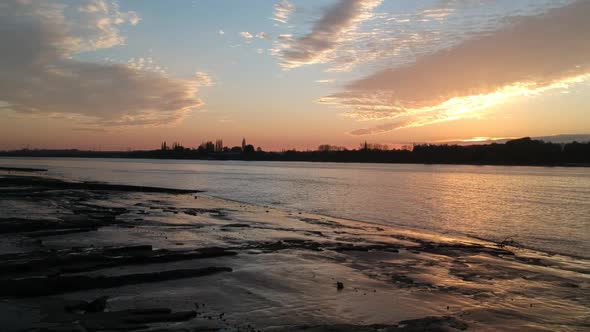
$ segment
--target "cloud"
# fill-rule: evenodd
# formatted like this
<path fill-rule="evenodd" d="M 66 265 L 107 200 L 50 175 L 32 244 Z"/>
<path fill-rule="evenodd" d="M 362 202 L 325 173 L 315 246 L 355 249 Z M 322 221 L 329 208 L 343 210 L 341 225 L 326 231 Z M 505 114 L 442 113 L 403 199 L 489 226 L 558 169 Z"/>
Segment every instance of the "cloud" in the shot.
<path fill-rule="evenodd" d="M 140 57 L 136 58 L 131 58 L 127 63 L 127 67 L 136 70 L 157 73 L 165 76 L 167 74 L 165 68 L 159 65 L 150 57 Z"/>
<path fill-rule="evenodd" d="M 549 8 L 562 7 L 574 0 L 524 0 L 509 2 L 483 1 L 446 0 L 427 3 L 417 2 L 409 2 L 409 6 L 392 5 L 388 2 L 382 2 L 384 6 L 376 6 L 370 9 L 354 23 L 350 29 L 332 35 L 328 38 L 320 38 L 319 42 L 327 41 L 329 47 L 324 51 L 310 52 L 317 49 L 297 40 L 306 38 L 298 26 L 289 26 L 289 34 L 297 36 L 290 39 L 277 39 L 271 53 L 278 58 L 284 70 L 312 64 L 326 64 L 326 72 L 346 72 L 356 70 L 363 72 L 371 70 L 413 62 L 417 57 L 450 47 L 465 40 L 497 29 L 505 23 L 505 17 L 511 15 L 529 16 L 544 12 Z M 319 14 L 320 18 L 316 20 L 312 30 L 331 9 L 327 7 Z M 344 1 L 339 1 L 333 7 L 343 6 Z M 303 56 L 302 60 L 291 55 Z M 288 51 L 296 51 L 296 54 L 289 54 Z"/>
<path fill-rule="evenodd" d="M 286 24 L 287 23 L 290 16 L 295 10 L 295 6 L 291 3 L 288 1 L 284 0 L 279 2 L 274 5 L 274 15 L 272 19 L 278 22 Z"/>
<path fill-rule="evenodd" d="M 75 131 L 88 132 L 93 132 L 102 133 L 109 132 L 109 130 L 104 128 L 90 127 L 76 127 L 78 128 L 73 128 L 71 129 Z"/>
<path fill-rule="evenodd" d="M 252 39 L 254 36 L 249 32 L 240 32 L 239 34 L 243 39 L 248 40 Z"/>
<path fill-rule="evenodd" d="M 409 12 L 407 8 L 396 8 L 388 7 L 386 11 L 374 12 L 370 20 L 366 20 L 358 29 L 348 32 L 344 42 L 335 50 L 327 55 L 323 61 L 329 64 L 328 72 L 345 72 L 354 69 L 364 71 L 369 69 L 389 67 L 415 61 L 416 58 L 457 44 L 468 39 L 496 30 L 505 23 L 505 17 L 511 15 L 529 16 L 544 12 L 549 8 L 557 8 L 572 2 L 572 0 L 522 0 L 513 2 L 448 0 L 449 1 L 436 1 L 427 5 L 417 2 L 414 10 Z"/>
<path fill-rule="evenodd" d="M 210 75 L 206 73 L 202 72 L 196 72 L 195 75 L 194 79 L 199 86 L 208 87 L 213 86 L 214 82 Z"/>
<path fill-rule="evenodd" d="M 441 8 L 427 9 L 422 11 L 419 15 L 419 19 L 428 21 L 431 20 L 442 20 L 453 13 L 454 9 L 448 5 Z"/>
<path fill-rule="evenodd" d="M 349 41 L 347 33 L 356 29 L 359 24 L 372 16 L 372 10 L 382 2 L 381 0 L 339 0 L 337 3 L 325 9 L 321 18 L 314 23 L 311 32 L 299 38 L 284 39 L 279 43 L 279 47 L 275 50 L 275 54 L 280 57 L 283 68 L 294 68 L 306 65 L 327 62 L 329 53 L 337 49 L 340 45 Z"/>
<path fill-rule="evenodd" d="M 370 135 L 382 133 L 390 131 L 399 128 L 403 127 L 406 123 L 399 122 L 397 123 L 390 123 L 384 124 L 369 128 L 363 128 L 354 130 L 349 132 L 350 135 L 357 136 Z"/>
<path fill-rule="evenodd" d="M 507 141 L 517 139 L 522 137 L 487 137 L 474 137 L 462 139 L 451 139 L 436 141 L 433 143 L 442 143 L 451 145 L 455 144 L 459 145 L 472 144 L 507 143 Z M 534 140 L 541 140 L 545 142 L 558 143 L 558 144 L 565 143 L 570 143 L 575 141 L 580 142 L 590 142 L 590 134 L 562 134 L 558 135 L 544 136 L 530 137 Z"/>
<path fill-rule="evenodd" d="M 79 14 L 69 17 L 67 22 L 62 21 L 71 27 L 75 27 L 75 31 L 70 31 L 70 37 L 69 42 L 73 44 L 73 52 L 88 51 L 124 44 L 125 40 L 118 30 L 118 26 L 125 24 L 136 25 L 141 21 L 139 15 L 133 11 L 121 12 L 116 2 L 108 2 L 104 0 L 93 0 L 81 4 L 78 8 Z M 47 2 L 42 0 L 41 3 Z"/>
<path fill-rule="evenodd" d="M 191 110 L 201 105 L 202 101 L 195 96 L 200 84 L 199 79 L 181 79 L 169 78 L 153 69 L 150 58 L 136 58 L 128 64 L 94 63 L 75 60 L 76 53 L 107 48 L 123 44 L 125 40 L 119 33 L 118 26 L 125 24 L 135 24 L 140 20 L 134 12 L 121 12 L 116 4 L 103 1 L 76 2 L 76 6 L 43 1 L 5 0 L 0 6 L 0 42 L 3 50 L 0 59 L 0 100 L 3 107 L 0 111 L 29 116 L 61 118 L 80 122 L 83 126 L 158 125 L 179 121 Z"/>
<path fill-rule="evenodd" d="M 256 34 L 256 38 L 266 40 L 271 40 L 271 38 L 269 34 L 265 32 L 260 32 Z"/>
<path fill-rule="evenodd" d="M 348 115 L 360 119 L 397 119 L 394 123 L 356 130 L 352 134 L 373 134 L 407 127 L 422 126 L 439 122 L 480 116 L 483 110 L 511 98 L 535 95 L 554 89 L 564 89 L 574 84 L 585 82 L 590 78 L 590 22 L 587 18 L 590 14 L 590 1 L 580 1 L 560 8 L 552 9 L 541 15 L 513 18 L 507 26 L 492 33 L 465 41 L 455 46 L 420 57 L 414 63 L 380 71 L 346 86 L 343 91 L 321 99 L 321 103 L 334 104 L 350 108 Z"/>
<path fill-rule="evenodd" d="M 224 30 L 221 30 L 221 28 L 218 32 L 218 34 L 222 36 L 223 35 L 225 34 Z"/>

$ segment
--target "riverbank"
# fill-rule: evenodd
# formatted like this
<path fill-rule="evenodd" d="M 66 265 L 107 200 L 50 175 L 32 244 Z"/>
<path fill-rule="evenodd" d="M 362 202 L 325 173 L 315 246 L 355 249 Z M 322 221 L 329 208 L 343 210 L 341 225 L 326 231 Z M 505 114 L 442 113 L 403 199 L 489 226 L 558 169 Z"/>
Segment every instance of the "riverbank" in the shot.
<path fill-rule="evenodd" d="M 170 150 L 164 143 L 161 150 L 107 151 L 86 151 L 73 149 L 59 150 L 32 150 L 0 151 L 0 157 L 55 157 L 100 158 L 153 159 L 187 160 L 275 161 L 292 162 L 376 163 L 393 164 L 463 165 L 488 165 L 562 167 L 590 167 L 590 142 L 551 143 L 526 137 L 500 143 L 467 145 L 427 144 L 415 144 L 402 149 L 391 149 L 380 144 L 370 144 L 366 142 L 357 149 L 349 149 L 342 147 L 327 145 L 320 145 L 317 150 L 299 151 L 295 150 L 275 151 L 263 151 L 259 146 L 256 150 L 251 144 L 246 147 L 221 148 L 213 149 L 213 143 L 202 145 L 197 148 L 186 148 L 178 144 Z"/>
<path fill-rule="evenodd" d="M 578 168 L 590 168 L 590 163 L 584 162 L 532 162 L 510 161 L 497 162 L 487 161 L 439 161 L 417 160 L 399 160 L 395 161 L 378 159 L 345 159 L 323 158 L 319 157 L 313 158 L 286 158 L 276 157 L 279 153 L 271 152 L 266 154 L 272 154 L 273 158 L 244 158 L 238 155 L 197 157 L 192 156 L 174 155 L 175 154 L 160 156 L 147 153 L 121 152 L 107 152 L 103 153 L 97 152 L 80 153 L 73 154 L 69 153 L 27 154 L 0 152 L 0 158 L 28 158 L 32 159 L 39 158 L 105 159 L 126 159 L 130 161 L 139 160 L 144 160 L 163 161 L 167 160 L 176 161 L 236 161 L 257 162 L 255 161 L 280 163 L 297 162 L 322 163 L 357 164 L 383 164 L 406 165 L 430 165 L 485 166 L 527 167 L 555 167 Z"/>
<path fill-rule="evenodd" d="M 468 238 L 363 223 L 299 212 L 251 205 L 209 197 L 195 191 L 171 191 L 167 189 L 58 181 L 39 177 L 6 175 L 0 179 L 1 242 L 0 249 L 0 325 L 10 331 L 33 329 L 40 331 L 143 329 L 173 331 L 323 331 L 346 330 L 350 331 L 493 330 L 581 330 L 590 328 L 590 261 L 512 247 L 510 242 L 494 243 Z"/>

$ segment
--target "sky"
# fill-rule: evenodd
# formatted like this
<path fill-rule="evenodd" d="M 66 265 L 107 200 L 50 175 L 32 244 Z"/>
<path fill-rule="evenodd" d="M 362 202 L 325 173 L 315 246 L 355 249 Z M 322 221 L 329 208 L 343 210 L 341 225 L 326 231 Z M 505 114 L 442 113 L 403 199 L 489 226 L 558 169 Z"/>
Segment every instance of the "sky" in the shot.
<path fill-rule="evenodd" d="M 0 11 L 0 149 L 41 148 L 71 148 L 99 150 L 157 149 L 163 140 L 194 147 L 207 140 L 222 139 L 227 146 L 240 145 L 242 139 L 265 150 L 312 149 L 323 143 L 354 148 L 365 141 L 393 146 L 426 142 L 465 142 L 533 136 L 590 134 L 590 2 L 586 0 L 219 0 L 1 0 Z"/>

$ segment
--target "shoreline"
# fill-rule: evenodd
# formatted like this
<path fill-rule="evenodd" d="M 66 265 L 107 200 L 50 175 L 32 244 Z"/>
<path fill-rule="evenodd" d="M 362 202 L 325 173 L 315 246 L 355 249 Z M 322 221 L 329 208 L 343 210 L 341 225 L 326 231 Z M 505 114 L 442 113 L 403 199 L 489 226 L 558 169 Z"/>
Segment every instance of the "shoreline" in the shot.
<path fill-rule="evenodd" d="M 237 200 L 210 194 L 204 190 L 192 189 L 181 189 L 165 187 L 161 187 L 129 185 L 105 182 L 87 181 L 79 181 L 73 179 L 54 177 L 43 174 L 36 176 L 40 180 L 50 179 L 69 184 L 70 189 L 84 189 L 86 190 L 111 188 L 115 190 L 128 191 L 173 193 L 182 194 L 198 193 L 210 197 L 237 203 L 251 205 L 266 208 L 271 208 L 290 212 L 292 209 L 279 206 L 272 206 Z M 341 216 L 322 213 L 307 212 L 316 215 L 372 225 L 397 228 L 420 233 L 437 234 L 487 242 L 491 244 L 497 244 L 510 241 L 504 245 L 517 249 L 523 249 L 535 251 L 576 259 L 590 259 L 590 257 L 568 253 L 559 252 L 520 243 L 509 238 L 503 239 L 505 240 L 480 237 L 472 234 L 463 233 L 459 232 L 436 230 L 392 223 L 390 224 L 357 219 Z M 27 175 L 30 173 L 40 173 L 47 172 L 49 169 L 19 167 L 0 167 L 0 176 L 5 172 Z"/>
<path fill-rule="evenodd" d="M 446 232 L 424 228 L 415 227 L 393 223 L 389 224 L 363 220 L 323 213 L 308 212 L 302 211 L 306 213 L 324 217 L 337 219 L 355 223 L 367 224 L 369 226 L 379 226 L 397 229 L 415 233 L 427 234 L 433 236 L 446 236 L 467 241 L 481 241 L 491 245 L 497 245 L 503 242 L 507 242 L 503 246 L 516 250 L 521 249 L 574 259 L 590 260 L 590 257 L 586 257 L 579 255 L 548 250 L 525 245 L 511 240 L 508 238 L 502 241 L 498 240 L 485 238 L 459 232 Z M 297 210 L 279 206 L 271 206 L 232 199 L 209 194 L 207 191 L 203 191 L 199 194 L 212 198 L 248 205 L 256 206 L 262 208 L 270 208 L 283 211 L 288 213 L 297 212 Z"/>
<path fill-rule="evenodd" d="M 517 249 L 525 249 L 530 250 L 577 259 L 590 259 L 590 256 L 588 257 L 572 253 L 568 253 L 556 251 L 524 244 L 514 240 L 513 237 L 497 238 L 486 238 L 471 234 L 454 231 L 446 231 L 434 229 L 423 228 L 407 225 L 364 220 L 324 213 L 311 212 L 310 213 L 327 217 L 335 218 L 374 225 L 399 228 L 411 231 L 446 235 L 468 239 L 483 241 L 495 244 L 503 243 Z M 96 181 L 87 181 L 60 177 L 50 176 L 44 174 L 40 174 L 38 179 L 54 179 L 69 184 L 74 189 L 79 186 L 77 189 L 96 189 L 100 190 L 102 186 L 113 188 L 124 191 L 162 192 L 175 193 L 200 193 L 206 196 L 234 202 L 268 208 L 290 211 L 293 209 L 280 206 L 274 206 L 238 200 L 210 194 L 207 191 L 195 189 L 181 189 L 165 187 L 152 186 L 130 185 Z M 29 173 L 43 173 L 48 171 L 48 169 L 21 167 L 0 167 L 0 177 L 3 172 L 13 173 L 14 171 L 16 175 L 29 175 Z"/>
<path fill-rule="evenodd" d="M 183 189 L 159 187 L 128 185 L 104 182 L 82 181 L 75 181 L 42 175 L 38 177 L 38 180 L 49 179 L 55 179 L 69 184 L 68 189 L 83 189 L 88 190 L 109 188 L 122 191 L 155 192 L 184 194 L 199 193 L 206 196 L 223 200 L 266 208 L 271 208 L 288 212 L 292 212 L 292 209 L 286 208 L 279 206 L 271 206 L 243 201 L 228 198 L 209 194 L 205 191 L 194 189 Z M 321 214 L 309 212 L 321 216 L 332 218 L 336 218 L 353 222 L 362 223 L 387 227 L 392 227 L 420 233 L 437 234 L 474 240 L 484 241 L 493 244 L 497 244 L 508 241 L 505 245 L 514 249 L 523 249 L 535 251 L 577 259 L 590 259 L 590 257 L 586 257 L 579 255 L 569 253 L 565 253 L 524 245 L 508 238 L 503 240 L 479 237 L 471 234 L 467 234 L 459 232 L 443 232 L 439 230 L 434 230 L 392 223 L 392 224 L 381 223 L 372 221 L 354 219 L 336 215 L 326 214 Z M 2 172 L 21 172 L 25 174 L 29 173 L 44 172 L 49 170 L 44 169 L 13 167 L 0 167 L 0 177 Z"/>
<path fill-rule="evenodd" d="M 211 331 L 333 331 L 510 330 L 558 329 L 560 325 L 579 332 L 590 326 L 587 313 L 590 300 L 590 260 L 550 255 L 538 251 L 497 246 L 488 241 L 376 224 L 254 205 L 193 193 L 121 190 L 115 185 L 85 188 L 30 179 L 26 185 L 0 180 L 0 206 L 5 213 L 0 222 L 3 240 L 0 247 L 1 279 L 0 310 L 30 317 L 20 322 L 1 314 L 2 325 L 14 331 L 43 326 L 49 331 L 80 326 L 88 331 L 104 328 L 148 328 L 163 331 L 179 331 L 207 328 Z"/>
<path fill-rule="evenodd" d="M 168 158 L 146 157 L 96 156 L 68 156 L 52 155 L 42 156 L 20 155 L 4 155 L 0 153 L 0 158 L 14 158 L 41 159 L 46 158 L 99 159 L 113 159 L 136 160 L 162 160 L 185 161 L 228 161 L 251 162 L 292 163 L 315 163 L 353 164 L 402 165 L 427 165 L 470 166 L 491 166 L 514 167 L 522 167 L 575 168 L 590 168 L 590 163 L 478 163 L 474 162 L 454 163 L 426 163 L 414 162 L 410 161 L 406 162 L 353 161 L 332 160 L 328 161 L 318 160 L 276 160 L 254 159 L 241 159 L 191 158 Z"/>

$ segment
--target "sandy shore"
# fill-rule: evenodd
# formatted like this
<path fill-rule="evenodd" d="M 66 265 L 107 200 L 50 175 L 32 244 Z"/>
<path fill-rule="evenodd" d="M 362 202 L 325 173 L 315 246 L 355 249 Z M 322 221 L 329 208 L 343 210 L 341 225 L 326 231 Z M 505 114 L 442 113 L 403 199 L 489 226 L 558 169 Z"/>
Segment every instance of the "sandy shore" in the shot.
<path fill-rule="evenodd" d="M 153 188 L 66 182 L 31 176 L 3 175 L 0 179 L 0 323 L 3 331 L 120 331 L 124 330 L 179 331 L 448 331 L 462 330 L 483 331 L 586 331 L 590 329 L 590 261 L 471 239 L 376 225 L 298 212 L 251 205 L 209 197 L 202 193 Z"/>

